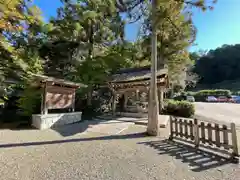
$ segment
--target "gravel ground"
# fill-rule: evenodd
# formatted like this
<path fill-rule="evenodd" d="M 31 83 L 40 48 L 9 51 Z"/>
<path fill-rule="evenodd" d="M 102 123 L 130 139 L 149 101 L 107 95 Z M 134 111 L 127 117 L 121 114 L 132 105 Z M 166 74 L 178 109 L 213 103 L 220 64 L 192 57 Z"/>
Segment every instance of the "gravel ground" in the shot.
<path fill-rule="evenodd" d="M 214 121 L 219 122 L 230 123 L 234 122 L 239 129 L 240 129 L 240 118 L 239 120 L 240 114 L 240 104 L 224 103 L 210 103 L 196 102 L 195 105 L 196 110 L 195 115 L 196 113 L 197 117 L 204 119 L 205 121 L 209 121 L 214 122 Z"/>
<path fill-rule="evenodd" d="M 161 137 L 146 137 L 143 133 L 147 127 L 132 124 L 126 129 L 119 134 L 113 135 L 95 132 L 85 131 L 78 129 L 75 124 L 64 128 L 60 131 L 54 130 L 43 130 L 45 131 L 29 130 L 14 131 L 8 130 L 0 130 L 0 180 L 12 180 L 16 179 L 21 180 L 92 180 L 182 180 L 240 180 L 240 166 L 237 164 L 232 164 L 206 153 L 198 152 L 179 144 L 170 142 L 163 140 L 167 135 L 167 130 L 162 130 Z M 67 134 L 67 131 L 75 132 Z M 82 133 L 78 133 L 77 129 Z"/>

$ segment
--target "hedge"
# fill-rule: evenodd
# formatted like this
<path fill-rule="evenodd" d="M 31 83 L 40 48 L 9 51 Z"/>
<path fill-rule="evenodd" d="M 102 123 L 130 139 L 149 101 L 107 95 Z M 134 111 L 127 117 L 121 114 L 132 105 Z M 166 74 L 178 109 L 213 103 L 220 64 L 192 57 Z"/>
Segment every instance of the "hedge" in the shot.
<path fill-rule="evenodd" d="M 195 96 L 231 96 L 231 91 L 229 90 L 221 89 L 218 89 L 214 90 L 202 90 L 195 93 Z"/>
<path fill-rule="evenodd" d="M 215 90 L 201 90 L 194 93 L 195 92 L 187 92 L 184 94 L 189 95 L 195 96 L 194 97 L 196 102 L 197 101 L 205 102 L 207 97 L 209 96 L 213 96 L 217 97 L 222 96 L 231 97 L 231 93 L 232 94 L 230 90 L 222 89 L 217 89 Z"/>
<path fill-rule="evenodd" d="M 195 109 L 194 104 L 187 101 L 179 101 L 171 100 L 167 100 L 165 103 L 164 109 L 163 110 L 163 114 L 166 114 L 176 116 L 190 118 L 188 117 L 193 117 L 194 113 L 195 113 Z"/>

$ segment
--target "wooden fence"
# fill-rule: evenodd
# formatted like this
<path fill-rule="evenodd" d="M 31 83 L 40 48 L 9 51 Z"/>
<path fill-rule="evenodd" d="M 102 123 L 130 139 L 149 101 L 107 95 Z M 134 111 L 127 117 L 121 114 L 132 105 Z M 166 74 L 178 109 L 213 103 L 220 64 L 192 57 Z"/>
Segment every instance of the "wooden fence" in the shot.
<path fill-rule="evenodd" d="M 172 140 L 174 137 L 183 138 L 192 141 L 195 145 L 197 148 L 200 144 L 214 146 L 218 148 L 222 147 L 226 150 L 232 150 L 232 156 L 239 156 L 237 140 L 236 127 L 234 123 L 231 123 L 230 127 L 229 127 L 225 125 L 221 125 L 214 123 L 208 123 L 201 121 L 197 119 L 190 119 L 175 117 L 171 117 L 170 120 L 170 138 L 168 139 Z"/>

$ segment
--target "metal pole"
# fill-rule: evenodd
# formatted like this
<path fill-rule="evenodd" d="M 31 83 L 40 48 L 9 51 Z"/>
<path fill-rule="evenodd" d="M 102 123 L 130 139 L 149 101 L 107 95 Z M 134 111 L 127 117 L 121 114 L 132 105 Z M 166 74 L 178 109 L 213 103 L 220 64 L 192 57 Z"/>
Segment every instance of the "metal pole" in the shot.
<path fill-rule="evenodd" d="M 156 20 L 155 22 L 156 14 L 157 0 L 152 0 L 152 43 L 151 62 L 151 72 L 150 91 L 149 107 L 148 118 L 148 124 L 147 131 L 148 135 L 157 136 L 159 135 L 159 126 L 158 117 L 159 113 L 157 91 L 157 43 L 156 24 Z"/>

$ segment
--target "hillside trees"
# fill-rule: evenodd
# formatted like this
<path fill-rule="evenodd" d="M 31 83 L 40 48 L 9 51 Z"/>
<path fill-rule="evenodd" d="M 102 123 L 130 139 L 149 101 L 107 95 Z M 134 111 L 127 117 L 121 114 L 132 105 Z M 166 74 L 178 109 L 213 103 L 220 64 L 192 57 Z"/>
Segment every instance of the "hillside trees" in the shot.
<path fill-rule="evenodd" d="M 45 47 L 41 49 L 41 54 L 44 58 L 46 63 L 45 68 L 51 69 L 50 74 L 75 81 L 79 81 L 88 85 L 88 105 L 90 105 L 92 92 L 96 85 L 103 83 L 106 79 L 107 75 L 118 68 L 128 65 L 129 66 L 131 54 L 130 50 L 134 46 L 124 40 L 124 23 L 121 18 L 115 7 L 114 1 L 110 0 L 100 1 L 102 0 L 83 0 L 79 1 L 65 1 L 63 7 L 61 7 L 57 10 L 58 14 L 57 17 L 52 19 L 49 25 L 52 29 L 48 32 L 49 42 Z"/>
<path fill-rule="evenodd" d="M 228 80 L 235 80 L 240 78 L 239 74 L 240 68 L 240 44 L 235 44 L 237 45 L 224 45 L 214 50 L 210 50 L 210 51 L 200 57 L 196 62 L 193 72 L 197 73 L 200 77 L 199 84 L 205 84 L 209 85 L 217 83 Z"/>

